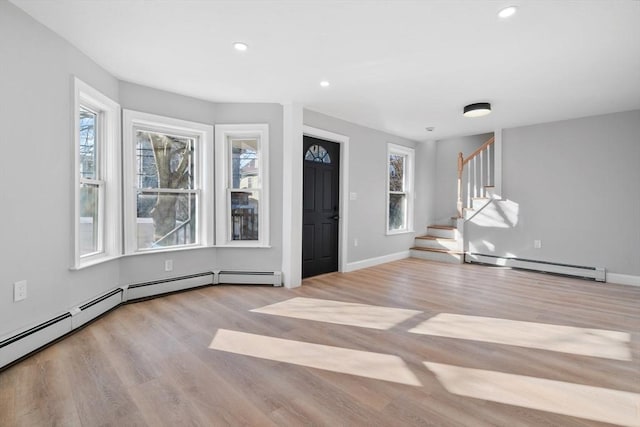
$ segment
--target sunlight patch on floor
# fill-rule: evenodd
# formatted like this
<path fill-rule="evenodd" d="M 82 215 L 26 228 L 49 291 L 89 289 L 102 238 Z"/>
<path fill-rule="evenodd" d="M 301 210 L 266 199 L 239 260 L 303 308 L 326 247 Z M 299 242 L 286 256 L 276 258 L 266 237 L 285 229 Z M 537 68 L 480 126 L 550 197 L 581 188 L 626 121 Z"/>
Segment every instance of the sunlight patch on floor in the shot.
<path fill-rule="evenodd" d="M 519 321 L 505 319 L 464 315 L 445 313 L 441 313 L 408 330 L 412 333 L 509 345 L 553 351 L 581 355 L 627 361 L 632 359 L 629 344 L 631 338 L 629 333 L 615 331 Z"/>
<path fill-rule="evenodd" d="M 428 362 L 424 362 L 425 366 L 434 373 L 439 381 L 449 392 L 453 394 L 566 415 L 604 422 L 628 426 L 640 426 L 640 394 L 572 383 L 478 369 L 465 368 L 451 365 Z"/>
<path fill-rule="evenodd" d="M 422 312 L 421 311 L 338 301 L 312 298 L 297 297 L 288 300 L 252 310 L 252 312 L 261 313 L 308 320 L 319 321 L 343 325 L 363 327 L 382 330 L 387 330 L 401 323 Z"/>
<path fill-rule="evenodd" d="M 208 348 L 222 351 L 324 370 L 421 387 L 421 383 L 401 358 L 397 356 L 343 348 L 331 346 L 272 337 L 223 329 L 219 329 Z"/>

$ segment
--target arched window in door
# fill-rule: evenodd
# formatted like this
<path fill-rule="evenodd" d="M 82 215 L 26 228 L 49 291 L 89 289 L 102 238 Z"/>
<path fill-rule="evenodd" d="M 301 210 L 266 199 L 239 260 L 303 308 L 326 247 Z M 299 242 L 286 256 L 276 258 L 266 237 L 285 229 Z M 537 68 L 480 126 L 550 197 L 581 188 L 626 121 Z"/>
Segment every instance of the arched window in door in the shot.
<path fill-rule="evenodd" d="M 305 160 L 310 161 L 321 163 L 330 164 L 331 160 L 330 156 L 326 149 L 319 145 L 315 144 L 310 146 L 305 155 Z"/>

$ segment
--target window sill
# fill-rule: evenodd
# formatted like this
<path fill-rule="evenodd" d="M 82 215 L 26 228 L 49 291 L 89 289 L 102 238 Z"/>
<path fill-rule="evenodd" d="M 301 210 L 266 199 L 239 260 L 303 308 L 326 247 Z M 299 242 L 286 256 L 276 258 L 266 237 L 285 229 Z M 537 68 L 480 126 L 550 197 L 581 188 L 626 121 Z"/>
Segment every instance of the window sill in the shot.
<path fill-rule="evenodd" d="M 100 264 L 118 259 L 122 256 L 120 255 L 111 255 L 107 256 L 103 256 L 89 259 L 89 260 L 81 262 L 77 265 L 70 267 L 69 270 L 73 271 L 77 271 Z"/>
<path fill-rule="evenodd" d="M 202 249 L 209 249 L 214 246 L 208 245 L 191 245 L 189 246 L 184 246 L 170 247 L 159 249 L 153 249 L 141 250 L 124 254 L 125 257 L 131 256 L 148 255 L 160 253 L 168 253 L 175 252 L 188 251 Z"/>
<path fill-rule="evenodd" d="M 402 230 L 400 231 L 387 231 L 385 234 L 388 236 L 399 235 L 406 234 L 410 234 L 415 233 L 415 230 Z"/>
<path fill-rule="evenodd" d="M 243 245 L 239 244 L 222 244 L 220 245 L 215 245 L 212 247 L 217 248 L 237 248 L 244 249 L 242 248 L 259 249 L 269 249 L 273 247 L 271 245 L 251 244 L 252 245 L 247 244 Z"/>

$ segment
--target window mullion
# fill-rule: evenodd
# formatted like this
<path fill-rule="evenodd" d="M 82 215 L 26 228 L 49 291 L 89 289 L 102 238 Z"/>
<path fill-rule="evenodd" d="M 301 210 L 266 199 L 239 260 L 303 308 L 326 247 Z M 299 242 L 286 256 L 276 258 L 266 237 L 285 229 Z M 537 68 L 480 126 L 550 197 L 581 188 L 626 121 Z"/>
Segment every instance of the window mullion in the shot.
<path fill-rule="evenodd" d="M 202 193 L 200 189 L 180 189 L 180 191 L 176 191 L 179 189 L 169 189 L 161 188 L 157 189 L 149 188 L 145 188 L 141 189 L 136 189 L 137 194 L 165 194 L 172 195 L 170 194 L 185 195 L 191 195 L 200 196 Z"/>
<path fill-rule="evenodd" d="M 94 185 L 92 186 L 104 185 L 105 181 L 104 180 L 90 179 L 84 178 L 80 178 L 78 182 L 82 185 Z"/>

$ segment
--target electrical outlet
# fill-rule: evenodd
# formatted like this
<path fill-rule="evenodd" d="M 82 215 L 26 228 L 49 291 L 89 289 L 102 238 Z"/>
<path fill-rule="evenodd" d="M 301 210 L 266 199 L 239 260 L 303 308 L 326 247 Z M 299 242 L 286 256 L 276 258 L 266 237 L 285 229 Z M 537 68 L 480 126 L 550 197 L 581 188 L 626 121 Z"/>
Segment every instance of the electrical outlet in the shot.
<path fill-rule="evenodd" d="M 23 281 L 19 281 L 14 283 L 14 302 L 20 301 L 26 299 L 27 297 L 27 282 L 28 281 L 24 280 Z"/>
<path fill-rule="evenodd" d="M 356 238 L 354 238 L 354 246 L 357 247 L 359 242 L 358 243 L 358 239 Z"/>
<path fill-rule="evenodd" d="M 169 272 L 173 270 L 173 260 L 169 259 L 167 260 L 165 260 L 165 267 L 164 267 L 166 272 Z"/>
<path fill-rule="evenodd" d="M 541 240 L 534 240 L 534 248 L 539 249 L 541 248 Z"/>
<path fill-rule="evenodd" d="M 356 192 L 350 192 L 350 200 L 357 200 L 358 195 L 357 194 Z"/>

